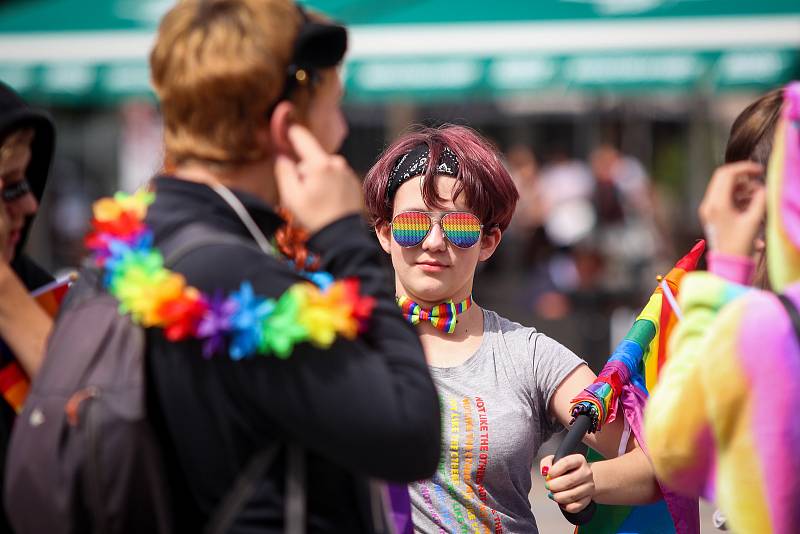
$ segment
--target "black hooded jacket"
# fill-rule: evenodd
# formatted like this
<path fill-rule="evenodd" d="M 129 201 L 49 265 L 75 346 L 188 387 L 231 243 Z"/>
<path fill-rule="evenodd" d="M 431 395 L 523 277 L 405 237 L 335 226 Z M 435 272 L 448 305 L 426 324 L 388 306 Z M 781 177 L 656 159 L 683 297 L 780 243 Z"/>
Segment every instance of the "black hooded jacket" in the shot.
<path fill-rule="evenodd" d="M 31 147 L 31 159 L 26 172 L 26 177 L 37 200 L 41 200 L 44 190 L 53 154 L 55 137 L 53 123 L 45 113 L 31 108 L 8 86 L 0 82 L 0 146 L 8 135 L 23 128 L 33 128 L 35 132 Z M 11 266 L 27 288 L 31 291 L 53 280 L 48 273 L 22 252 L 33 217 L 26 224 L 16 250 Z M 14 410 L 4 400 L 0 400 L 0 485 L 4 479 L 6 450 L 15 415 Z M 14 357 L 0 338 L 0 368 L 8 364 Z M 5 512 L 0 506 L 0 534 L 12 531 L 7 521 Z"/>
<path fill-rule="evenodd" d="M 381 263 L 382 253 L 359 216 L 350 216 L 330 224 L 311 237 L 307 248 L 321 255 L 322 268 L 337 278 L 358 277 L 362 294 L 376 298 L 368 331 L 354 340 L 337 339 L 329 349 L 319 349 L 308 343 L 297 344 L 288 360 L 264 355 L 236 361 L 224 354 L 204 359 L 199 341 L 168 342 L 160 330 L 149 329 L 147 357 L 152 412 L 167 459 L 168 472 L 177 513 L 177 532 L 200 532 L 250 458 L 271 443 L 297 443 L 307 454 L 308 532 L 356 534 L 375 531 L 366 479 L 371 476 L 406 483 L 431 476 L 438 462 L 440 426 L 438 399 L 417 334 L 401 315 L 394 299 L 393 286 Z M 284 260 L 264 254 L 252 244 L 210 244 L 184 255 L 172 268 L 208 295 L 235 290 L 247 279 L 256 293 L 274 299 L 302 279 Z M 166 254 L 165 244 L 181 227 L 200 222 L 219 232 L 254 241 L 234 211 L 209 186 L 162 176 L 153 181 L 156 197 L 146 216 L 157 246 Z M 284 461 L 278 461 L 265 475 L 258 490 L 228 532 L 237 534 L 274 533 L 283 532 Z M 283 222 L 269 206 L 249 194 L 234 192 L 268 240 Z"/>

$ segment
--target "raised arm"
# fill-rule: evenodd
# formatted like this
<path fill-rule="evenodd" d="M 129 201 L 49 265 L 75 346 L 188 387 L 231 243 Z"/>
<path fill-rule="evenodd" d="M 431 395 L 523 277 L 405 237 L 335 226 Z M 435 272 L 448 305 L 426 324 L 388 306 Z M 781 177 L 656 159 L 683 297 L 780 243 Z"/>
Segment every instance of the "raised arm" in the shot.
<path fill-rule="evenodd" d="M 683 317 L 670 340 L 669 357 L 646 409 L 645 429 L 649 451 L 659 478 L 669 485 L 677 486 L 696 495 L 702 495 L 713 465 L 711 436 L 709 423 L 710 411 L 707 380 L 712 377 L 725 376 L 724 370 L 733 364 L 737 340 L 736 327 L 745 299 L 740 298 L 749 288 L 733 282 L 746 282 L 745 269 L 730 268 L 733 259 L 750 257 L 765 211 L 765 189 L 756 179 L 763 170 L 760 165 L 746 161 L 720 166 L 712 177 L 699 209 L 699 214 L 710 248 L 710 266 L 728 279 L 713 273 L 701 272 L 688 274 L 681 285 L 679 299 Z"/>

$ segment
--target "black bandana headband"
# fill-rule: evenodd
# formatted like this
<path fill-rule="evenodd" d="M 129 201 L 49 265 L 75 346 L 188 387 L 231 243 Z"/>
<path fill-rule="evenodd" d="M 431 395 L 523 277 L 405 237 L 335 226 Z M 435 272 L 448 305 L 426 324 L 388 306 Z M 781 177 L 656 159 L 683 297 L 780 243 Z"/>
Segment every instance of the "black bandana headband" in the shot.
<path fill-rule="evenodd" d="M 407 153 L 400 157 L 391 173 L 390 172 L 387 188 L 387 201 L 391 200 L 401 185 L 411 178 L 425 174 L 427 170 L 429 161 L 429 148 L 427 144 L 422 144 L 415 147 Z M 458 161 L 455 155 L 448 147 L 444 147 L 440 156 L 436 169 L 436 174 L 443 174 L 455 177 L 458 175 L 459 166 Z"/>

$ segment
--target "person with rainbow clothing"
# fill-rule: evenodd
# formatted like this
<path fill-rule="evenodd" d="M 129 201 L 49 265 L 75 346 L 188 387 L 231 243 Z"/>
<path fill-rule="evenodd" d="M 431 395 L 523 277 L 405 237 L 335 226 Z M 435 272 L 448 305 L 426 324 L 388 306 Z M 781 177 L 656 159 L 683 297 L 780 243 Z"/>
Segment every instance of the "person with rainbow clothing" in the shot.
<path fill-rule="evenodd" d="M 800 313 L 800 189 L 800 83 L 795 82 L 754 102 L 733 125 L 731 140 L 748 148 L 714 173 L 698 211 L 710 246 L 709 271 L 686 275 L 678 299 L 684 317 L 673 334 L 670 347 L 671 354 L 646 410 L 645 429 L 650 452 L 659 479 L 683 494 L 703 497 L 718 504 L 732 532 L 786 534 L 797 532 L 800 525 L 800 457 L 795 450 L 800 439 Z M 754 268 L 753 251 L 766 240 L 766 262 L 769 290 L 752 288 Z M 768 159 L 766 186 L 761 179 Z M 766 239 L 759 239 L 763 232 L 766 207 Z"/>

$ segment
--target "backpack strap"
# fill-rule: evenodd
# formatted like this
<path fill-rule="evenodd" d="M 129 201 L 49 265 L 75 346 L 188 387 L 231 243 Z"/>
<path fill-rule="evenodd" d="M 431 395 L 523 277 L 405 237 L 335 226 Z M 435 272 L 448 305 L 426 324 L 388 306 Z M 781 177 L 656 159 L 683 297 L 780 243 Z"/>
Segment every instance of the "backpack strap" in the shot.
<path fill-rule="evenodd" d="M 306 472 L 305 455 L 302 449 L 293 444 L 288 446 L 288 471 L 286 475 L 285 507 L 284 520 L 284 534 L 304 534 L 306 521 L 306 501 L 305 484 Z"/>
<path fill-rule="evenodd" d="M 214 513 L 206 529 L 206 534 L 226 534 L 241 510 L 255 493 L 262 477 L 274 462 L 280 445 L 276 443 L 254 455 Z M 284 504 L 284 534 L 304 534 L 306 523 L 306 501 L 305 482 L 306 476 L 305 455 L 302 449 L 291 444 L 287 448 L 287 459 L 286 486 Z"/>
<path fill-rule="evenodd" d="M 173 266 L 189 253 L 204 246 L 217 245 L 239 245 L 255 249 L 261 252 L 254 244 L 242 237 L 219 231 L 209 225 L 202 223 L 190 223 L 180 229 L 166 240 L 161 248 L 165 255 L 164 266 Z"/>
<path fill-rule="evenodd" d="M 280 444 L 275 442 L 267 448 L 254 455 L 248 463 L 242 473 L 238 476 L 231 489 L 224 498 L 211 517 L 205 530 L 207 534 L 226 534 L 246 503 L 255 493 L 263 475 L 273 463 L 277 454 Z"/>
<path fill-rule="evenodd" d="M 257 490 L 263 476 L 274 462 L 280 447 L 280 443 L 274 443 L 252 457 L 227 494 L 210 518 L 206 528 L 207 534 L 226 534 L 238 515 Z M 245 246 L 263 253 L 261 249 L 245 238 L 231 234 L 221 232 L 204 223 L 192 223 L 183 227 L 166 240 L 162 249 L 166 251 L 164 265 L 173 266 L 189 253 L 204 246 L 217 245 L 236 245 Z M 286 534 L 304 534 L 306 522 L 306 499 L 305 484 L 306 474 L 305 455 L 302 449 L 290 444 L 287 448 L 287 464 L 284 506 L 284 530 Z"/>
<path fill-rule="evenodd" d="M 800 344 L 800 312 L 792 301 L 784 294 L 775 294 L 785 309 L 790 319 L 798 341 Z"/>

